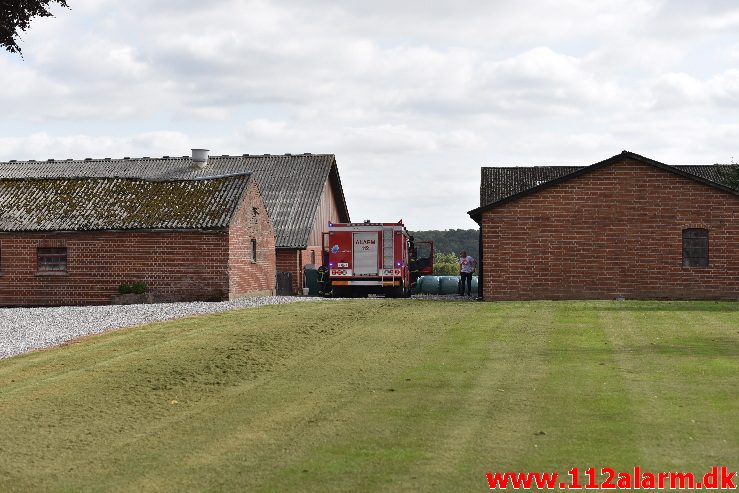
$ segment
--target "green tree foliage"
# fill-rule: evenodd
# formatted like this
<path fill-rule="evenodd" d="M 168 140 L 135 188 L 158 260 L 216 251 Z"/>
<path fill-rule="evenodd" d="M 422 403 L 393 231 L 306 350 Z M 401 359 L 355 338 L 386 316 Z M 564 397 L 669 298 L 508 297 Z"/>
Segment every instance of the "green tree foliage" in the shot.
<path fill-rule="evenodd" d="M 459 269 L 458 256 L 454 253 L 445 253 L 436 253 L 434 259 L 434 266 L 433 275 L 459 275 Z"/>
<path fill-rule="evenodd" d="M 723 183 L 732 188 L 739 190 L 739 164 L 732 164 L 730 165 L 716 165 L 716 170 Z"/>
<path fill-rule="evenodd" d="M 475 229 L 450 229 L 448 230 L 437 230 L 419 231 L 411 232 L 415 239 L 420 241 L 425 240 L 429 240 L 434 241 L 435 249 L 438 258 L 438 253 L 453 253 L 457 254 L 463 250 L 477 259 L 479 256 L 479 231 Z"/>
<path fill-rule="evenodd" d="M 65 0 L 0 0 L 0 45 L 8 51 L 12 53 L 22 53 L 18 43 L 19 31 L 24 31 L 28 29 L 31 21 L 34 17 L 51 17 L 52 15 L 49 9 L 49 3 L 57 3 L 64 7 L 68 7 Z"/>

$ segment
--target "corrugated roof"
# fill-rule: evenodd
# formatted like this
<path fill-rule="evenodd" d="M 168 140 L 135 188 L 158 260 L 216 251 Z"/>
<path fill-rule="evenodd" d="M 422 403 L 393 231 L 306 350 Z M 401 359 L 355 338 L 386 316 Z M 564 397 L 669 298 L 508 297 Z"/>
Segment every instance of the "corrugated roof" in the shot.
<path fill-rule="evenodd" d="M 480 201 L 481 207 L 491 204 L 546 183 L 564 177 L 569 174 L 583 169 L 588 166 L 532 166 L 530 167 L 484 167 L 481 170 Z M 722 179 L 715 165 L 676 165 L 672 167 L 703 179 L 725 186 L 731 186 Z M 727 167 L 730 165 L 718 165 Z"/>
<path fill-rule="evenodd" d="M 224 177 L 193 180 L 151 180 L 124 178 L 0 178 L 0 231 L 75 231 L 165 229 L 169 230 L 196 229 L 222 229 L 228 226 L 250 179 L 249 173 Z"/>
<path fill-rule="evenodd" d="M 579 166 L 534 166 L 532 167 L 483 167 L 481 171 L 480 200 L 480 205 L 483 206 L 516 194 L 583 168 Z"/>
<path fill-rule="evenodd" d="M 259 187 L 276 234 L 277 247 L 301 248 L 306 246 L 326 180 L 329 180 L 337 198 L 337 205 L 342 216 L 335 220 L 350 221 L 334 155 L 328 154 L 301 154 L 297 155 L 272 155 L 210 156 L 207 168 L 199 169 L 194 166 L 189 156 L 180 157 L 46 161 L 0 162 L 0 177 L 133 177 L 159 180 L 174 179 L 190 179 L 246 172 L 252 173 Z"/>

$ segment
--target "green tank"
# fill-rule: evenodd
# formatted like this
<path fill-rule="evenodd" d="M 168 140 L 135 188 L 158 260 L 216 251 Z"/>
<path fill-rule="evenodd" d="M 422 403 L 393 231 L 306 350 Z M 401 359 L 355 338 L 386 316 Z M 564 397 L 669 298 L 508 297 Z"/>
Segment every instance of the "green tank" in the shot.
<path fill-rule="evenodd" d="M 431 295 L 456 295 L 459 291 L 460 276 L 423 276 L 418 279 L 416 286 L 416 293 Z M 471 284 L 472 295 L 478 295 L 478 276 L 473 276 Z"/>
<path fill-rule="evenodd" d="M 417 292 L 421 294 L 439 294 L 439 276 L 421 276 L 417 281 Z"/>
<path fill-rule="evenodd" d="M 478 294 L 478 278 L 477 276 L 473 276 L 471 280 L 471 294 L 476 295 Z M 461 276 L 456 276 L 454 277 L 458 280 L 457 282 L 459 283 L 461 279 Z M 458 294 L 458 291 L 454 292 Z M 465 287 L 465 292 L 466 290 L 466 285 Z"/>
<path fill-rule="evenodd" d="M 459 288 L 459 284 L 460 276 L 440 276 L 440 287 L 439 294 L 446 295 L 451 295 L 458 294 Z"/>
<path fill-rule="evenodd" d="M 305 287 L 309 289 L 309 296 L 319 296 L 319 274 L 317 270 L 313 264 L 307 264 L 304 270 Z"/>

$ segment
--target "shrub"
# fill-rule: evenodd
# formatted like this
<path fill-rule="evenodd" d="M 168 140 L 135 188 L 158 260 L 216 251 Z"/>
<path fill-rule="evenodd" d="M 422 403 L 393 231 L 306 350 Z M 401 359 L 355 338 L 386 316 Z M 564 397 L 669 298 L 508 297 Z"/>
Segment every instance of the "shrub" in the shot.
<path fill-rule="evenodd" d="M 436 253 L 434 257 L 434 268 L 433 275 L 459 275 L 459 266 L 457 256 L 453 253 Z"/>
<path fill-rule="evenodd" d="M 436 275 L 456 276 L 460 275 L 459 263 L 459 259 L 458 255 L 452 252 L 436 252 L 434 258 L 434 265 L 433 274 Z M 473 275 L 477 276 L 477 270 Z"/>
<path fill-rule="evenodd" d="M 141 282 L 137 282 L 132 285 L 132 289 L 133 293 L 138 294 L 143 294 L 147 292 L 148 291 L 148 287 L 145 283 Z"/>
<path fill-rule="evenodd" d="M 133 287 L 128 284 L 119 284 L 118 290 L 119 294 L 131 294 L 133 291 Z"/>
<path fill-rule="evenodd" d="M 735 189 L 739 189 L 739 164 L 733 163 L 729 165 L 716 165 L 715 169 L 716 169 L 718 175 L 722 182 L 730 187 Z"/>

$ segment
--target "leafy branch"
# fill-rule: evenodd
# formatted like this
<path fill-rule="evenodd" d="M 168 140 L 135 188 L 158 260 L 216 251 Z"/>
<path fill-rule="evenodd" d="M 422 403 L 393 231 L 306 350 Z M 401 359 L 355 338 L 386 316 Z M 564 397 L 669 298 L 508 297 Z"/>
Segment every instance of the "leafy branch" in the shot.
<path fill-rule="evenodd" d="M 52 17 L 53 15 L 49 9 L 49 4 L 57 3 L 63 7 L 68 8 L 66 0 L 0 0 L 0 46 L 4 47 L 8 52 L 22 54 L 21 50 L 18 44 L 20 31 L 25 31 L 29 28 L 31 20 L 36 17 Z"/>

